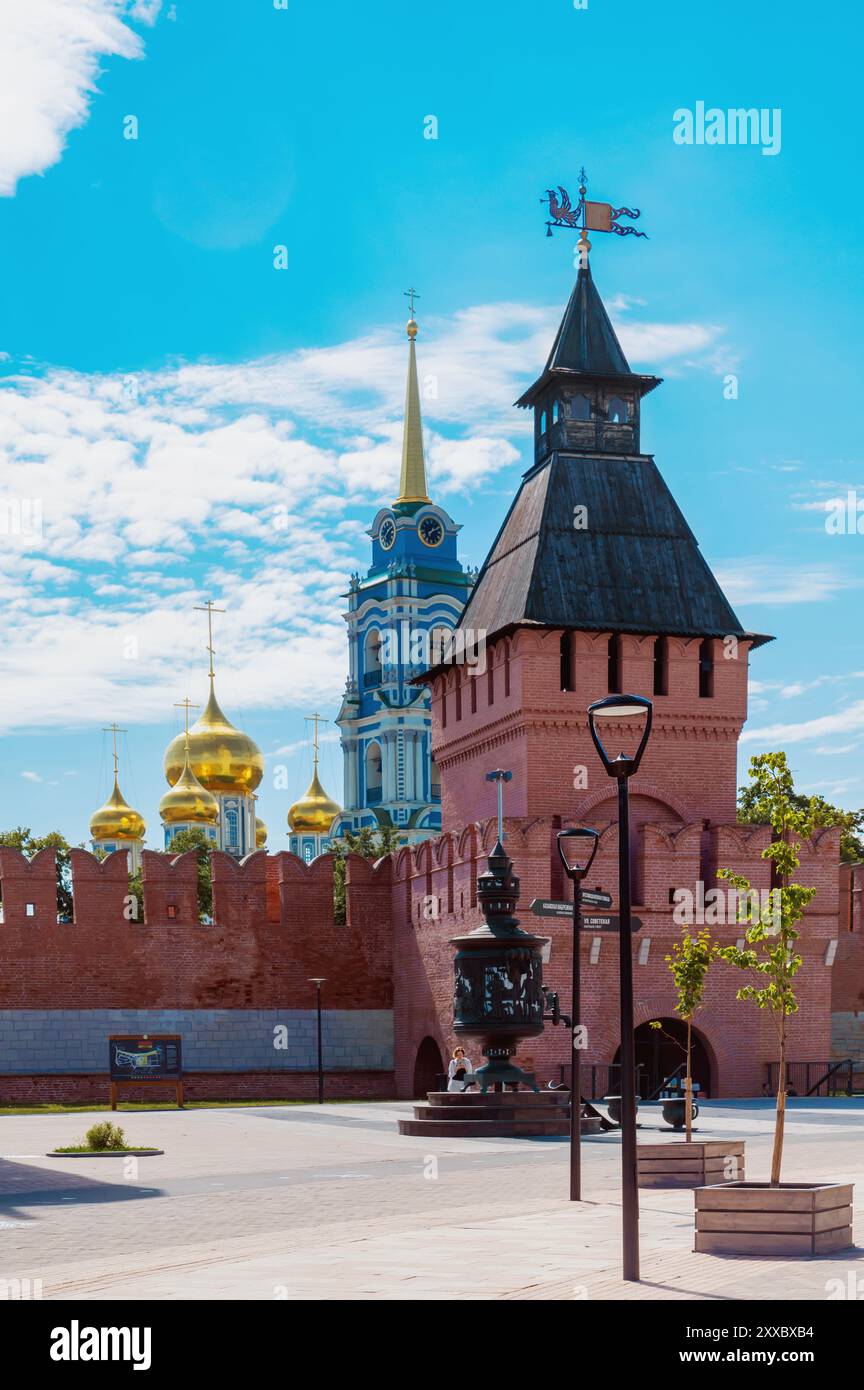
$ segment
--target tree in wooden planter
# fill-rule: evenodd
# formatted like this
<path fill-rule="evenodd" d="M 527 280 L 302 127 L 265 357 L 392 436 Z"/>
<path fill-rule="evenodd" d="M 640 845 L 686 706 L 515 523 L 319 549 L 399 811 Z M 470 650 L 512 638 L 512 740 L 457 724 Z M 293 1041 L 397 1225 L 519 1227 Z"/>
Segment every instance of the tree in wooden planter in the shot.
<path fill-rule="evenodd" d="M 738 889 L 738 919 L 746 926 L 744 947 L 721 947 L 719 956 L 750 975 L 750 981 L 738 990 L 738 999 L 749 1000 L 768 1012 L 777 1031 L 779 1066 L 775 1130 L 769 1183 L 740 1182 L 718 1186 L 696 1188 L 696 1252 L 757 1255 L 776 1253 L 813 1256 L 851 1247 L 853 1184 L 799 1182 L 781 1183 L 787 1083 L 787 1020 L 798 1008 L 793 982 L 803 960 L 796 947 L 800 934 L 797 927 L 816 890 L 791 881 L 799 865 L 800 840 L 810 836 L 818 819 L 818 806 L 793 799 L 793 783 L 784 752 L 753 757 L 750 768 L 759 820 L 771 824 L 775 837 L 762 856 L 772 862 L 774 883 L 766 895 L 755 893 L 746 877 L 726 868 L 717 873 Z"/>
<path fill-rule="evenodd" d="M 676 1012 L 688 1026 L 686 1047 L 664 1030 L 659 1020 L 651 1023 L 686 1053 L 684 1116 L 686 1134 L 684 1142 L 640 1143 L 638 1147 L 638 1181 L 640 1187 L 697 1187 L 703 1184 L 727 1183 L 744 1177 L 745 1145 L 743 1140 L 692 1140 L 693 1105 L 692 1096 L 692 1036 L 693 1018 L 701 1006 L 707 973 L 719 950 L 706 926 L 694 936 L 685 931 L 680 941 L 672 944 L 672 954 L 665 958 L 673 975 L 677 991 Z M 680 1125 L 680 1100 L 664 1102 L 663 1117 L 676 1127 Z"/>
<path fill-rule="evenodd" d="M 672 953 L 664 958 L 672 974 L 677 993 L 675 1012 L 687 1024 L 686 1045 L 683 1049 L 686 1059 L 685 1094 L 685 1136 L 687 1144 L 692 1142 L 692 1028 L 694 1016 L 702 1005 L 705 982 L 709 968 L 719 949 L 717 943 L 712 942 L 710 930 L 706 926 L 693 937 L 685 930 L 680 941 L 672 942 Z M 663 1031 L 660 1021 L 653 1021 L 651 1027 Z M 672 1039 L 680 1047 L 677 1039 Z"/>
<path fill-rule="evenodd" d="M 757 810 L 762 821 L 771 825 L 775 838 L 762 853 L 762 857 L 771 861 L 776 884 L 764 895 L 752 890 L 749 879 L 725 867 L 716 875 L 730 882 L 738 893 L 737 921 L 745 925 L 746 947 L 730 946 L 719 949 L 719 956 L 750 975 L 752 980 L 737 991 L 738 1000 L 750 1000 L 769 1013 L 777 1033 L 779 1067 L 775 1130 L 770 1182 L 773 1187 L 780 1183 L 786 1104 L 787 1018 L 798 1010 L 793 981 L 803 961 L 795 946 L 800 934 L 797 928 L 805 909 L 818 890 L 789 881 L 799 866 L 800 839 L 810 838 L 816 822 L 815 798 L 802 806 L 793 801 L 794 785 L 784 752 L 762 754 L 751 759 L 750 769 Z"/>

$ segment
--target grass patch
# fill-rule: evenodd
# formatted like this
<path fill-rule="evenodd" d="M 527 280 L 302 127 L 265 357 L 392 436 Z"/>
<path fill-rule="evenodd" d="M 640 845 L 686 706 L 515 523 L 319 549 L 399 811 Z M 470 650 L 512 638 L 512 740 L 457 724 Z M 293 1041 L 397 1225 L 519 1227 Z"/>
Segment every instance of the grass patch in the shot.
<path fill-rule="evenodd" d="M 108 1148 L 94 1148 L 86 1144 L 78 1145 L 57 1147 L 53 1152 L 57 1154 L 86 1154 L 91 1155 L 131 1153 L 144 1155 L 160 1153 L 158 1149 L 146 1146 L 126 1145 L 115 1145 Z"/>
<path fill-rule="evenodd" d="M 0 1106 L 0 1116 L 110 1112 L 110 1103 L 83 1103 L 5 1104 Z M 317 1105 L 317 1101 L 309 1099 L 244 1099 L 186 1100 L 184 1110 L 224 1108 L 303 1106 Z M 175 1102 L 118 1101 L 118 1112 L 134 1113 L 166 1111 L 177 1111 Z M 327 1105 L 344 1104 L 393 1103 L 380 1097 L 327 1099 Z"/>

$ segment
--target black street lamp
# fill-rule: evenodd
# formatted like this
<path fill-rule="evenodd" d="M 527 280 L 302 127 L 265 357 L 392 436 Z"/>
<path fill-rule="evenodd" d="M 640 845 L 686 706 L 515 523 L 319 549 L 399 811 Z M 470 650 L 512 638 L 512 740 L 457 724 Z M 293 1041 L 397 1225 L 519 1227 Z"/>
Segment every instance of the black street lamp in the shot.
<path fill-rule="evenodd" d="M 609 696 L 592 704 L 588 711 L 591 736 L 607 774 L 618 781 L 619 839 L 619 955 L 620 989 L 623 1273 L 624 1280 L 639 1281 L 638 1193 L 637 1160 L 631 904 L 631 864 L 629 830 L 629 779 L 638 770 L 652 727 L 653 705 L 650 699 L 633 695 L 623 694 Z M 614 759 L 608 754 L 598 733 L 598 724 L 606 734 L 626 731 L 630 740 L 638 740 L 636 751 L 629 754 L 621 752 Z"/>
<path fill-rule="evenodd" d="M 317 1021 L 317 1062 L 318 1084 L 318 1104 L 324 1104 L 324 1074 L 323 1063 L 322 1030 L 321 987 L 326 981 L 326 977 L 310 977 L 309 982 L 316 986 Z"/>
<path fill-rule="evenodd" d="M 558 852 L 565 871 L 573 884 L 573 916 L 571 1076 L 570 1123 L 570 1201 L 581 1201 L 581 1086 L 580 1057 L 581 1040 L 580 1025 L 581 999 L 581 885 L 595 857 L 600 834 L 596 830 L 581 827 L 562 830 L 557 835 Z"/>

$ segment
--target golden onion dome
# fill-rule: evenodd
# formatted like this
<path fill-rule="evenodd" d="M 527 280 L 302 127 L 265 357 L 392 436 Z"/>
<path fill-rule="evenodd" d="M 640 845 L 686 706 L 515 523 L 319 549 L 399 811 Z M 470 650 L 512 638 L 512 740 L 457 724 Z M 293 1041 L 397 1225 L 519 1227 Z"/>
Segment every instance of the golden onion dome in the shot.
<path fill-rule="evenodd" d="M 342 808 L 327 795 L 320 782 L 316 768 L 312 781 L 304 796 L 290 808 L 287 819 L 291 831 L 297 833 L 327 834 L 335 817 L 340 814 Z"/>
<path fill-rule="evenodd" d="M 264 769 L 263 757 L 258 747 L 250 737 L 233 726 L 218 706 L 212 676 L 210 694 L 205 710 L 188 732 L 190 768 L 200 784 L 210 792 L 247 795 L 253 793 L 262 780 Z M 181 777 L 184 768 L 186 735 L 180 732 L 169 745 L 164 760 L 164 771 L 170 785 L 174 786 Z"/>
<path fill-rule="evenodd" d="M 104 806 L 95 812 L 90 822 L 91 836 L 93 840 L 109 840 L 113 839 L 133 841 L 144 838 L 146 825 L 140 814 L 129 806 L 122 795 L 115 776 L 113 792 Z"/>
<path fill-rule="evenodd" d="M 184 764 L 180 775 L 170 790 L 160 800 L 159 811 L 163 822 L 168 825 L 187 823 L 217 824 L 219 817 L 219 804 L 214 795 L 199 782 L 184 753 Z"/>
<path fill-rule="evenodd" d="M 256 817 L 255 826 L 255 833 L 256 849 L 262 849 L 266 844 L 268 833 L 268 829 L 265 823 L 262 819 Z"/>

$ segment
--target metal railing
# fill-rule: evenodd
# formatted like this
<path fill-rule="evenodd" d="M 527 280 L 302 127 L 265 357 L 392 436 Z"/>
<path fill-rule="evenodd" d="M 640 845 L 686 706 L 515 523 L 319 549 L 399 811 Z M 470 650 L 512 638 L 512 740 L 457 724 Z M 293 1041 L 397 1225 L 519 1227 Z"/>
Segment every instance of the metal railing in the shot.
<path fill-rule="evenodd" d="M 601 1099 L 607 1095 L 620 1095 L 620 1079 L 621 1067 L 619 1063 L 582 1065 L 580 1071 L 581 1088 L 583 1097 L 587 1100 Z M 637 1094 L 642 1097 L 649 1084 L 648 1070 L 643 1063 L 636 1066 L 636 1083 Z M 567 1064 L 560 1064 L 561 1084 L 571 1087 L 571 1067 Z"/>
<path fill-rule="evenodd" d="M 802 1061 L 790 1061 L 786 1063 L 787 1094 L 802 1096 L 820 1095 L 827 1096 L 841 1092 L 848 1096 L 853 1094 L 853 1076 L 855 1064 L 852 1058 L 846 1058 L 833 1063 L 825 1061 L 806 1062 Z M 776 1093 L 779 1081 L 779 1062 L 769 1062 L 766 1066 L 768 1088 L 772 1094 Z M 844 1072 L 846 1078 L 841 1081 L 841 1076 Z"/>

